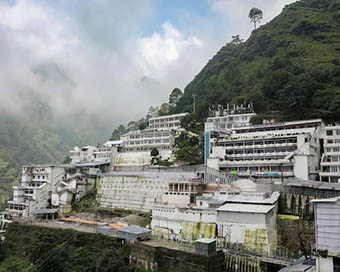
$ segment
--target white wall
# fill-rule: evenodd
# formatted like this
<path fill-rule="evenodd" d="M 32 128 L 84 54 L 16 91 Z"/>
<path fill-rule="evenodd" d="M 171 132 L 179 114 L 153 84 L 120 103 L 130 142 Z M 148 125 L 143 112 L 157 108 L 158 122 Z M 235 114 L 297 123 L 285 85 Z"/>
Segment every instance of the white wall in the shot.
<path fill-rule="evenodd" d="M 309 175 L 308 166 L 308 155 L 295 155 L 294 158 L 294 176 L 297 178 L 304 180 L 308 180 Z"/>
<path fill-rule="evenodd" d="M 328 257 L 324 258 L 320 256 L 317 256 L 316 265 L 316 271 L 319 272 L 332 272 L 334 271 L 333 266 L 333 259 L 332 257 Z"/>

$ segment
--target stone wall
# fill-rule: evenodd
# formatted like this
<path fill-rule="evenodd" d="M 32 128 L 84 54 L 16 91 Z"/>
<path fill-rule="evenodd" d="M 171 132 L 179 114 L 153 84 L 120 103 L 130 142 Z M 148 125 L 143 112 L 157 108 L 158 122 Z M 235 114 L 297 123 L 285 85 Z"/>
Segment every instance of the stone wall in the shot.
<path fill-rule="evenodd" d="M 225 257 L 224 253 L 220 251 L 213 256 L 206 256 L 188 252 L 180 251 L 163 247 L 153 246 L 136 242 L 133 246 L 130 258 L 130 264 L 138 268 L 148 270 L 146 271 L 179 272 L 220 272 L 225 271 Z"/>

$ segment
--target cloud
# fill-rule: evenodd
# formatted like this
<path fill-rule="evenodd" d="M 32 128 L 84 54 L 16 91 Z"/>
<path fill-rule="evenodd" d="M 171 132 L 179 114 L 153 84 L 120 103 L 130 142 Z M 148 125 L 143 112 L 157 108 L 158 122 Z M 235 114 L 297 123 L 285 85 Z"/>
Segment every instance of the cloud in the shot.
<path fill-rule="evenodd" d="M 20 99 L 23 92 L 32 92 L 49 104 L 57 116 L 65 118 L 83 113 L 96 114 L 112 122 L 118 123 L 142 117 L 149 106 L 166 102 L 172 89 L 176 87 L 184 88 L 203 67 L 210 58 L 235 34 L 241 34 L 241 38 L 246 38 L 252 29 L 247 16 L 251 7 L 256 6 L 264 11 L 264 22 L 268 21 L 278 14 L 285 3 L 294 2 L 279 0 L 208 0 L 212 11 L 204 15 L 189 16 L 181 20 L 184 24 L 175 26 L 172 22 L 166 21 L 160 26 L 152 26 L 161 10 L 157 10 L 157 0 L 131 0 L 127 1 L 93 0 L 58 0 L 54 1 L 36 0 L 18 0 L 16 1 L 0 1 L 0 70 L 1 94 L 0 110 L 24 114 L 29 102 L 25 99 Z"/>
<path fill-rule="evenodd" d="M 139 58 L 139 64 L 145 74 L 157 79 L 159 81 L 166 83 L 169 81 L 169 71 L 178 74 L 184 73 L 186 75 L 185 79 L 173 81 L 173 86 L 178 86 L 182 88 L 186 85 L 192 69 L 187 70 L 185 61 L 189 55 L 195 58 L 195 54 L 204 48 L 204 42 L 195 36 L 187 36 L 182 32 L 174 27 L 170 22 L 165 22 L 162 26 L 162 33 L 155 32 L 149 37 L 144 37 L 138 40 Z"/>

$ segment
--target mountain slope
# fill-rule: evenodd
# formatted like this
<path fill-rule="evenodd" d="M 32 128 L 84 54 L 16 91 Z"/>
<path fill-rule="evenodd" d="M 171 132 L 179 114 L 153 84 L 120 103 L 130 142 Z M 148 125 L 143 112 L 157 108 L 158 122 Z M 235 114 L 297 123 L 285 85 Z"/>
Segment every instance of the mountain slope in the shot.
<path fill-rule="evenodd" d="M 337 119 L 340 115 L 340 0 L 302 0 L 284 8 L 283 12 L 267 24 L 254 31 L 246 42 L 239 44 L 226 44 L 208 63 L 187 87 L 176 108 L 176 112 L 185 111 L 191 111 L 193 100 L 193 95 L 196 95 L 196 119 L 201 119 L 207 115 L 209 105 L 233 103 L 254 102 L 256 112 L 267 112 L 280 111 L 285 113 L 281 117 L 285 119 L 300 118 L 323 117 L 329 119 Z"/>
<path fill-rule="evenodd" d="M 29 107 L 25 109 L 25 115 L 21 114 L 10 114 L 6 112 L 1 112 L 0 117 L 0 207 L 6 204 L 4 202 L 12 196 L 12 186 L 18 184 L 20 180 L 21 170 L 21 166 L 25 164 L 35 164 L 39 163 L 46 164 L 50 163 L 54 164 L 61 163 L 69 154 L 69 150 L 76 145 L 94 145 L 109 138 L 110 132 L 102 127 L 105 127 L 101 122 L 99 118 L 83 114 L 78 119 L 76 115 L 66 120 L 55 117 L 48 105 L 45 104 L 37 98 L 30 96 Z"/>

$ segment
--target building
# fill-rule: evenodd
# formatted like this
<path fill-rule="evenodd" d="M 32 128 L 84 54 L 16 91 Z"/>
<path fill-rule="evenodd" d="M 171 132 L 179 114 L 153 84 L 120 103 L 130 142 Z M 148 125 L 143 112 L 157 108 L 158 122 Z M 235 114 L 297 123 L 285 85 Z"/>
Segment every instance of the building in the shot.
<path fill-rule="evenodd" d="M 181 118 L 189 114 L 187 113 L 181 113 L 177 114 L 163 116 L 155 117 L 149 119 L 149 123 L 148 128 L 151 129 L 155 129 L 159 131 L 166 130 L 171 130 L 178 131 L 183 130 L 180 125 Z"/>
<path fill-rule="evenodd" d="M 205 132 L 211 132 L 224 133 L 228 134 L 234 129 L 239 127 L 248 126 L 250 125 L 250 121 L 252 117 L 257 116 L 253 109 L 250 103 L 246 108 L 244 105 L 236 106 L 234 105 L 233 109 L 229 109 L 229 105 L 227 105 L 227 109 L 223 109 L 223 107 L 219 105 L 217 111 L 210 111 L 209 114 L 212 115 L 206 119 L 205 126 Z"/>
<path fill-rule="evenodd" d="M 41 209 L 48 207 L 51 196 L 52 188 L 54 187 L 62 181 L 65 174 L 64 168 L 58 166 L 48 165 L 36 165 L 32 166 L 28 165 L 22 167 L 22 175 L 21 184 L 18 186 L 13 186 L 13 199 L 8 202 L 8 210 L 12 215 L 17 216 L 30 217 L 32 216 L 32 212 Z"/>
<path fill-rule="evenodd" d="M 195 251 L 196 253 L 201 255 L 212 256 L 216 254 L 216 239 L 203 238 L 195 241 Z"/>
<path fill-rule="evenodd" d="M 151 230 L 135 225 L 133 225 L 117 230 L 117 238 L 119 239 L 123 239 L 127 241 L 131 241 L 135 242 L 136 241 L 144 241 L 150 239 L 151 239 Z"/>
<path fill-rule="evenodd" d="M 219 137 L 223 135 L 230 135 L 233 129 L 239 127 L 250 125 L 250 121 L 252 117 L 256 116 L 256 115 L 251 104 L 246 107 L 243 105 L 238 106 L 234 105 L 233 109 L 229 109 L 229 103 L 226 110 L 222 108 L 224 107 L 218 104 L 218 110 L 214 111 L 210 110 L 209 113 L 210 117 L 208 117 L 205 123 L 205 135 L 204 133 L 205 141 L 205 149 L 204 153 L 205 159 L 206 164 L 210 154 L 210 143 L 213 138 Z"/>
<path fill-rule="evenodd" d="M 317 272 L 335 272 L 340 271 L 340 232 L 339 228 L 340 224 L 340 197 L 334 197 L 336 198 L 320 199 L 311 200 L 314 204 L 315 210 L 315 224 L 316 246 L 316 252 L 317 256 L 316 269 Z"/>
<path fill-rule="evenodd" d="M 235 127 L 231 135 L 224 136 L 206 141 L 206 150 L 209 150 L 207 156 L 207 166 L 225 171 L 232 175 L 236 175 L 240 177 L 248 177 L 276 179 L 283 179 L 283 177 L 296 177 L 303 180 L 314 180 L 318 179 L 320 158 L 324 126 L 321 119 L 310 120 L 276 123 L 272 123 Z"/>
<path fill-rule="evenodd" d="M 86 161 L 93 161 L 95 158 L 94 154 L 95 148 L 96 147 L 90 146 L 86 146 L 81 148 L 77 146 L 73 148 L 75 149 L 70 150 L 70 155 L 71 163 L 74 164 Z"/>
<path fill-rule="evenodd" d="M 87 192 L 94 188 L 95 180 L 97 176 L 101 175 L 102 171 L 108 163 L 102 162 L 87 163 L 72 165 L 54 166 L 56 165 L 30 165 L 22 167 L 22 176 L 20 186 L 13 186 L 13 199 L 8 202 L 8 210 L 13 216 L 26 217 L 32 217 L 36 215 L 47 214 L 48 208 L 58 208 L 61 213 L 66 213 L 71 211 L 72 200 L 78 200 L 84 196 Z"/>
<path fill-rule="evenodd" d="M 116 147 L 112 146 L 102 146 L 94 149 L 93 156 L 95 162 L 107 162 L 111 163 L 114 155 L 118 154 L 118 151 Z"/>
<path fill-rule="evenodd" d="M 214 209 L 191 208 L 166 205 L 155 205 L 152 209 L 152 219 L 151 226 L 153 234 L 158 237 L 173 240 L 180 240 L 193 241 L 200 238 L 216 238 L 216 210 Z"/>
<path fill-rule="evenodd" d="M 340 183 L 340 124 L 336 123 L 337 124 L 327 125 L 325 129 L 324 142 L 324 152 L 322 156 L 321 162 L 320 181 L 327 182 L 335 182 Z"/>
<path fill-rule="evenodd" d="M 149 129 L 148 130 L 138 131 L 131 131 L 124 135 L 124 141 L 123 152 L 128 152 L 145 151 L 150 152 L 153 148 L 157 148 L 160 151 L 166 150 L 167 151 L 172 150 L 175 143 L 175 138 L 174 134 L 170 131 L 161 131 Z"/>

